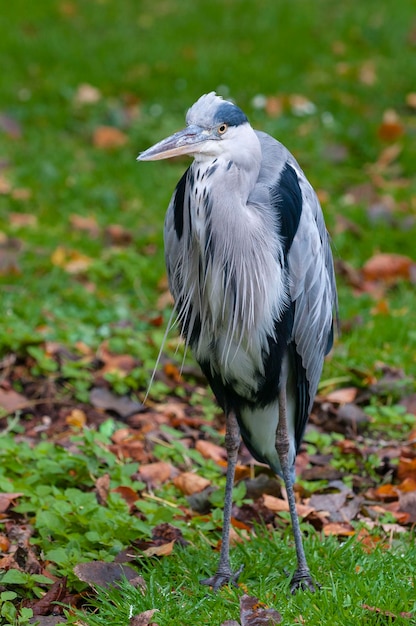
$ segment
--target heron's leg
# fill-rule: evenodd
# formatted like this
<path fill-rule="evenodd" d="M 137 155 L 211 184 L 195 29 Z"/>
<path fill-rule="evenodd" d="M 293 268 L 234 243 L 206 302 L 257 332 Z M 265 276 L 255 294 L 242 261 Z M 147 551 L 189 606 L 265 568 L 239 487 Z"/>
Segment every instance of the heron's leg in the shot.
<path fill-rule="evenodd" d="M 289 437 L 288 433 L 286 409 L 287 405 L 286 400 L 286 384 L 283 380 L 281 386 L 279 393 L 279 421 L 276 433 L 276 448 L 279 458 L 286 490 L 291 518 L 297 558 L 297 568 L 291 580 L 291 593 L 293 594 L 299 589 L 308 589 L 313 592 L 316 590 L 315 585 L 313 581 L 308 567 L 304 550 L 299 520 L 296 509 L 296 503 L 291 473 L 291 469 L 289 465 Z"/>
<path fill-rule="evenodd" d="M 212 586 L 216 590 L 230 582 L 235 585 L 244 566 L 241 566 L 236 572 L 232 572 L 230 565 L 229 554 L 229 540 L 231 516 L 232 504 L 232 494 L 234 481 L 234 477 L 240 440 L 240 432 L 235 412 L 231 412 L 226 415 L 226 426 L 225 445 L 227 452 L 227 466 L 225 496 L 223 516 L 223 520 L 222 539 L 219 564 L 217 571 L 212 577 L 201 580 L 201 584 Z"/>

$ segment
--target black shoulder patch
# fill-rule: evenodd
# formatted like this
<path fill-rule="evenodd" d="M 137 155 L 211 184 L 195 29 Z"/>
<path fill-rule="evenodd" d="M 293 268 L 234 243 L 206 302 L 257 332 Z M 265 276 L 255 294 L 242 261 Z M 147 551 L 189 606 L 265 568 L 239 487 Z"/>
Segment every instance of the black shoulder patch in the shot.
<path fill-rule="evenodd" d="M 284 238 L 284 242 L 285 254 L 287 254 L 290 248 L 298 227 L 302 211 L 302 195 L 297 175 L 294 169 L 288 164 L 286 164 L 276 185 L 272 190 L 272 200 L 279 213 L 281 234 Z"/>
<path fill-rule="evenodd" d="M 179 240 L 181 239 L 183 233 L 184 221 L 184 200 L 186 184 L 187 175 L 190 168 L 188 168 L 178 183 L 176 187 L 175 192 L 173 203 L 174 215 L 174 225 L 176 234 Z"/>

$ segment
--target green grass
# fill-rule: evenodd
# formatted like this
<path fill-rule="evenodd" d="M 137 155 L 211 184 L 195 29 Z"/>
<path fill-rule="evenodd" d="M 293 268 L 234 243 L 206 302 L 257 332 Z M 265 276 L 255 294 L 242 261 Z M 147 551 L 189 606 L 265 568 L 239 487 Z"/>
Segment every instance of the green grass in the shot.
<path fill-rule="evenodd" d="M 416 199 L 416 113 L 405 104 L 408 94 L 415 91 L 416 66 L 413 0 L 402 0 L 399 11 L 389 0 L 339 3 L 330 0 L 192 1 L 41 1 L 16 0 L 2 8 L 0 16 L 0 190 L 0 358 L 11 352 L 34 359 L 34 375 L 56 380 L 58 373 L 75 399 L 86 401 L 91 383 L 91 365 L 65 364 L 57 374 L 44 348 L 45 340 L 57 341 L 76 351 L 77 341 L 95 350 L 106 340 L 114 351 L 136 355 L 142 368 L 128 379 L 109 378 L 116 392 L 144 392 L 164 331 L 151 323 L 157 311 L 158 284 L 164 275 L 162 234 L 165 209 L 186 162 L 135 163 L 137 153 L 183 125 L 185 110 L 203 93 L 216 89 L 221 95 L 234 97 L 256 127 L 276 136 L 295 154 L 316 189 L 324 196 L 323 209 L 334 241 L 334 256 L 358 268 L 377 251 L 414 255 Z M 311 535 L 306 541 L 311 567 L 323 587 L 317 596 L 290 596 L 282 568 L 293 565 L 293 547 L 275 534 L 236 547 L 232 560 L 247 563 L 242 579 L 250 592 L 280 611 L 289 625 L 302 615 L 307 624 L 388 624 L 390 618 L 363 610 L 363 602 L 391 612 L 414 611 L 414 544 L 409 532 L 386 552 L 365 553 L 350 539 L 343 544 Z M 361 383 L 379 373 L 379 362 L 403 369 L 414 389 L 416 343 L 414 286 L 403 282 L 386 291 L 387 313 L 374 312 L 375 300 L 370 295 L 354 295 L 349 285 L 339 278 L 339 301 L 343 332 L 324 368 L 324 382 L 340 376 L 345 382 Z M 238 590 L 224 590 L 214 596 L 196 582 L 213 568 L 205 534 L 192 527 L 189 532 L 193 547 L 146 566 L 146 596 L 126 587 L 120 596 L 113 590 L 112 603 L 99 594 L 100 613 L 87 619 L 89 624 L 127 623 L 131 603 L 136 611 L 160 607 L 156 620 L 160 625 L 174 623 L 180 602 L 184 624 L 215 623 L 238 614 Z M 22 513 L 32 517 L 38 507 L 37 541 L 48 542 L 47 524 L 55 523 L 53 501 L 71 502 L 77 485 L 56 468 L 76 469 L 78 485 L 86 492 L 94 487 L 91 477 L 109 470 L 114 484 L 129 484 L 133 471 L 102 457 L 90 441 L 91 456 L 74 458 L 44 441 L 36 448 L 12 446 L 13 429 L 3 437 L 9 460 L 4 465 L 1 490 L 26 490 Z M 71 558 L 61 555 L 58 572 L 70 574 L 82 551 L 91 558 L 111 558 L 119 544 L 111 545 L 111 526 L 117 519 L 127 539 L 128 511 L 116 497 L 106 515 L 94 508 L 106 546 L 89 534 L 90 544 L 76 543 L 89 527 L 87 515 L 56 538 L 56 549 L 74 548 Z M 388 144 L 379 137 L 379 129 L 386 109 L 396 110 L 404 128 L 397 157 L 383 169 L 374 165 Z M 255 104 L 255 96 L 289 96 L 299 93 L 315 105 L 312 113 L 300 117 L 287 104 L 280 116 L 273 118 Z M 402 415 L 395 408 L 400 392 L 373 399 L 373 414 L 381 416 L 380 433 L 401 427 Z M 126 133 L 127 144 L 106 151 L 93 145 L 93 133 L 99 125 L 112 125 Z M 68 256 L 84 254 L 89 260 L 84 269 L 73 275 L 54 261 L 61 246 Z M 77 88 L 86 82 L 100 90 L 101 98 L 94 104 L 76 104 Z M 105 228 L 118 223 L 130 232 L 132 242 L 119 246 L 105 236 Z M 98 226 L 97 236 L 71 226 L 73 215 L 90 217 Z M 147 505 L 148 533 L 152 523 L 169 516 L 168 509 Z M 390 215 L 374 220 L 367 209 L 374 200 L 392 208 Z M 350 199 L 355 187 L 369 183 L 376 200 Z M 32 470 L 33 483 L 11 469 L 15 457 Z M 35 216 L 34 224 L 19 224 L 12 214 Z M 223 479 L 208 465 L 200 467 L 219 485 Z M 339 229 L 339 215 L 354 223 L 356 229 Z M 158 451 L 180 464 L 182 451 Z M 161 497 L 181 498 L 171 487 L 163 487 Z"/>
<path fill-rule="evenodd" d="M 255 542 L 236 546 L 232 554 L 233 566 L 245 565 L 240 581 L 243 589 L 225 588 L 216 594 L 199 585 L 198 578 L 203 577 L 215 567 L 218 556 L 202 545 L 192 548 L 178 549 L 171 558 L 144 564 L 141 574 L 147 582 L 146 592 L 132 588 L 129 583 L 123 584 L 121 590 L 102 590 L 93 605 L 100 610 L 89 618 L 89 625 L 94 626 L 111 623 L 117 626 L 127 624 L 129 616 L 154 608 L 158 609 L 152 619 L 162 626 L 176 623 L 180 606 L 181 625 L 192 626 L 196 623 L 211 625 L 220 624 L 227 619 L 239 619 L 239 598 L 244 592 L 257 597 L 268 606 L 281 612 L 284 625 L 298 624 L 301 615 L 307 624 L 332 624 L 339 626 L 358 624 L 386 625 L 391 623 L 405 625 L 411 623 L 407 617 L 400 618 L 400 612 L 415 611 L 414 589 L 415 577 L 410 564 L 416 556 L 415 544 L 396 546 L 396 552 L 377 549 L 369 555 L 352 539 L 341 544 L 333 539 L 322 540 L 317 536 L 308 537 L 306 549 L 312 571 L 321 584 L 321 588 L 315 595 L 301 592 L 292 597 L 289 590 L 289 580 L 282 570 L 293 567 L 293 548 L 292 544 L 262 530 Z M 394 621 L 382 612 L 393 611 L 398 616 Z M 370 611 L 365 605 L 380 609 L 380 614 Z M 201 562 L 207 564 L 202 569 Z"/>

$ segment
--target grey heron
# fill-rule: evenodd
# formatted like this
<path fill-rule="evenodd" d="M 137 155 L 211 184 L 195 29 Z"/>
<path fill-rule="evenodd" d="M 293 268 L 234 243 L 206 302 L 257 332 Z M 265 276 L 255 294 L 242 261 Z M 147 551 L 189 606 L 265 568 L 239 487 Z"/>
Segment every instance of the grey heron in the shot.
<path fill-rule="evenodd" d="M 317 196 L 294 157 L 282 144 L 264 132 L 254 130 L 241 108 L 211 92 L 199 98 L 187 112 L 185 128 L 156 144 L 139 155 L 141 162 L 190 155 L 194 159 L 178 183 L 167 210 L 164 229 L 165 255 L 169 284 L 182 334 L 197 360 L 226 416 L 225 444 L 228 456 L 221 549 L 218 570 L 213 576 L 200 582 L 216 588 L 228 583 L 235 583 L 242 569 L 232 572 L 229 556 L 229 537 L 234 475 L 241 436 L 254 458 L 268 465 L 284 479 L 291 518 L 297 557 L 297 567 L 291 580 L 292 594 L 299 588 L 315 591 L 315 587 L 304 552 L 293 486 L 295 476 L 294 465 L 317 389 L 325 357 L 333 343 L 334 311 L 338 306 L 330 242 Z"/>

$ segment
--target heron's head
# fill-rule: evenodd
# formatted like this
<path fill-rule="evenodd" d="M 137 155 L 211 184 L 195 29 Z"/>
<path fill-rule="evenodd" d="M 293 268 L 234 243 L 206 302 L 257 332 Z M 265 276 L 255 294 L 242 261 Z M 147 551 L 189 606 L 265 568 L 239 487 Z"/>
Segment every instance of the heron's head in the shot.
<path fill-rule="evenodd" d="M 258 140 L 245 115 L 241 109 L 231 102 L 224 100 L 213 92 L 200 97 L 188 111 L 186 118 L 187 126 L 182 130 L 164 139 L 140 154 L 137 160 L 159 160 L 184 155 L 189 155 L 199 159 L 223 156 L 238 162 L 238 157 L 247 150 L 253 157 Z"/>

